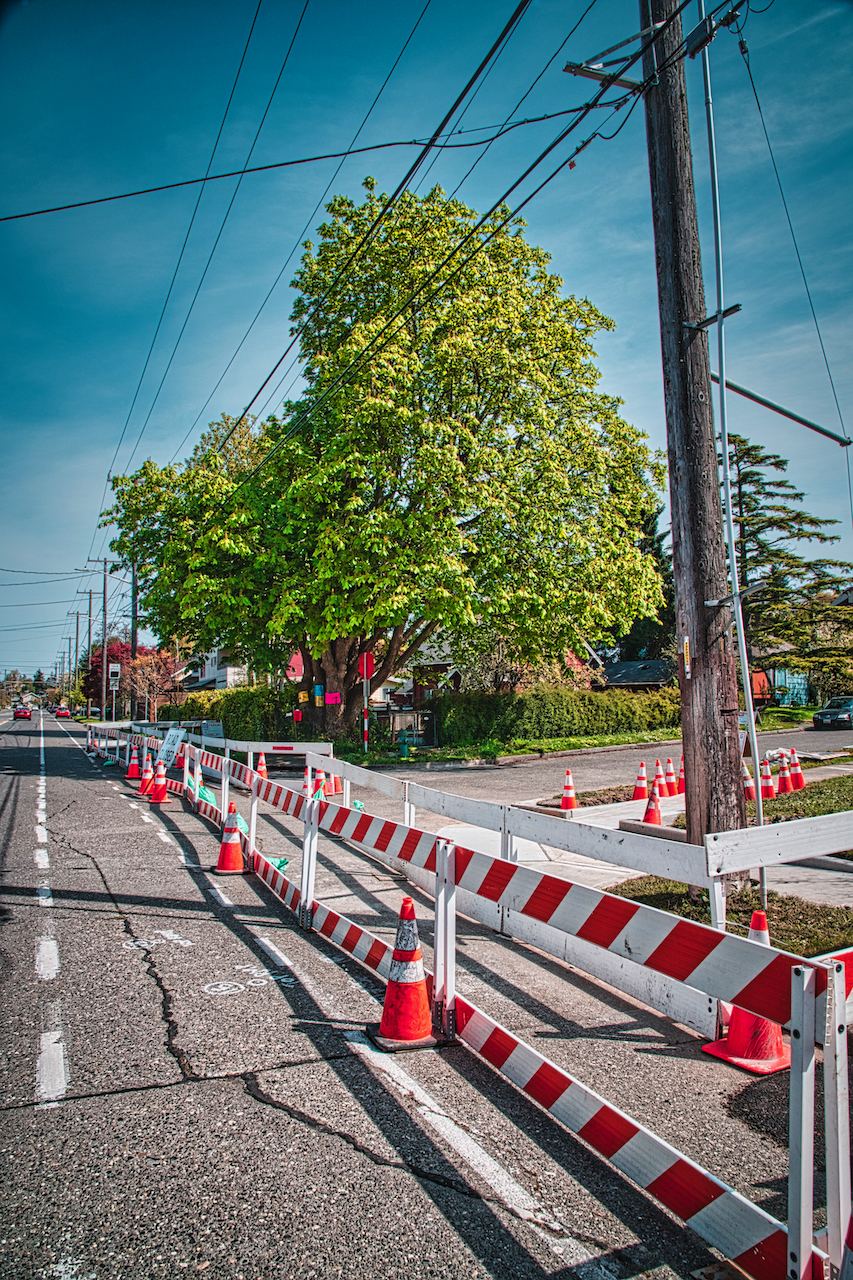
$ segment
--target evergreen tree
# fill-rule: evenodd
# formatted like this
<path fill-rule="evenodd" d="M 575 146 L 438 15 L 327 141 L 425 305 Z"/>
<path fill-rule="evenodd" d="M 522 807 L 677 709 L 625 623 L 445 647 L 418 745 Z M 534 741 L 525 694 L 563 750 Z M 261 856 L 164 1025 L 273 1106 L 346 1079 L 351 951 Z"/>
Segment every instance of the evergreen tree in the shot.
<path fill-rule="evenodd" d="M 645 616 L 636 618 L 626 636 L 619 641 L 620 659 L 626 661 L 636 661 L 646 659 L 660 659 L 666 657 L 673 644 L 675 636 L 675 613 L 674 590 L 671 549 L 668 545 L 669 531 L 659 529 L 658 522 L 664 508 L 659 505 L 656 510 L 648 514 L 642 523 L 642 532 L 637 544 L 640 551 L 654 561 L 661 578 L 664 602 L 655 616 Z"/>
<path fill-rule="evenodd" d="M 807 560 L 798 549 L 803 542 L 830 544 L 838 541 L 838 535 L 826 531 L 840 522 L 811 515 L 801 507 L 805 494 L 780 474 L 786 472 L 789 462 L 736 434 L 728 436 L 737 565 L 741 589 L 762 581 L 762 589 L 742 601 L 748 661 L 761 667 L 769 655 L 781 650 L 784 656 L 778 665 L 810 672 L 822 694 L 853 679 L 850 650 L 852 628 L 846 611 L 832 603 L 841 589 L 853 580 L 853 564 L 824 558 Z"/>

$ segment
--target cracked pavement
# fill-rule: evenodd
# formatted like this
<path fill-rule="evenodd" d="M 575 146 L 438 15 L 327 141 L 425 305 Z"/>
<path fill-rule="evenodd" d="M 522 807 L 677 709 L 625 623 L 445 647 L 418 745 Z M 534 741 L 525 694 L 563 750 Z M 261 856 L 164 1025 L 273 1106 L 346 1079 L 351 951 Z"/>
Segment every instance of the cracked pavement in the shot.
<path fill-rule="evenodd" d="M 317 936 L 305 932 L 255 877 L 212 877 L 219 837 L 177 800 L 150 813 L 116 769 L 92 764 L 81 749 L 84 734 L 44 716 L 44 844 L 36 834 L 40 790 L 39 721 L 11 723 L 0 714 L 0 976 L 5 1014 L 0 1065 L 0 1147 L 3 1169 L 2 1273 L 5 1277 L 147 1278 L 187 1273 L 247 1280 L 271 1277 L 566 1277 L 593 1280 L 685 1276 L 716 1259 L 700 1241 L 463 1047 L 385 1058 L 365 1041 L 364 1024 L 377 1020 L 383 988 L 373 974 Z M 698 1039 L 568 967 L 459 919 L 459 987 L 494 1016 L 768 1208 L 783 1214 L 786 1152 L 761 1130 L 760 1115 L 786 1105 L 786 1077 L 755 1081 L 701 1054 Z M 322 838 L 316 895 L 363 926 L 391 939 L 406 881 L 356 851 Z M 300 825 L 262 808 L 259 839 L 270 856 L 288 856 L 296 876 L 301 852 Z M 431 902 L 414 890 L 426 960 L 431 956 Z"/>

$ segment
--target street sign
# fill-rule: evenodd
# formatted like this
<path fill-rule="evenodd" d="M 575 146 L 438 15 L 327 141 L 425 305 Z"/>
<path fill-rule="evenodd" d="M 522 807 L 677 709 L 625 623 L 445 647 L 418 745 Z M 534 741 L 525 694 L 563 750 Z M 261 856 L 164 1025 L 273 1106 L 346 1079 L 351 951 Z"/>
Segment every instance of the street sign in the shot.
<path fill-rule="evenodd" d="M 185 737 L 186 731 L 181 728 L 172 728 L 167 733 L 157 755 L 157 761 L 162 760 L 166 768 L 170 767 L 174 762 L 178 747 Z"/>
<path fill-rule="evenodd" d="M 121 663 L 109 663 L 108 668 L 108 674 L 111 681 L 114 680 L 119 681 L 121 674 Z"/>
<path fill-rule="evenodd" d="M 109 684 L 110 691 L 115 692 L 119 691 L 120 681 L 118 678 L 111 678 Z"/>
<path fill-rule="evenodd" d="M 375 670 L 375 662 L 373 652 L 368 652 L 360 655 L 358 667 L 359 675 L 363 678 L 372 678 Z"/>

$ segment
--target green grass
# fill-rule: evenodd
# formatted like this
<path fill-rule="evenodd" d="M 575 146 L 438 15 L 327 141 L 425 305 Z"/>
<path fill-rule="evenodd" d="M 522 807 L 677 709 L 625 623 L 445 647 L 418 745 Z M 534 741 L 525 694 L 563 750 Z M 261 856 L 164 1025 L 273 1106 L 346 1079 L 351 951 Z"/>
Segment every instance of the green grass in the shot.
<path fill-rule="evenodd" d="M 810 706 L 801 707 L 771 707 L 761 711 L 759 727 L 760 731 L 770 731 L 797 727 L 801 723 L 811 723 L 812 717 L 818 706 Z"/>
<path fill-rule="evenodd" d="M 539 756 L 546 753 L 570 750 L 580 750 L 594 747 L 654 743 L 681 738 L 679 727 L 652 732 L 640 731 L 609 735 L 590 735 L 571 737 L 532 739 L 518 739 L 507 742 L 491 740 L 466 746 L 454 746 L 434 748 L 409 748 L 408 761 L 413 763 L 426 761 L 445 762 L 495 759 L 502 756 L 526 755 Z M 392 760 L 400 760 L 397 748 L 368 752 L 367 764 L 386 763 Z M 363 763 L 366 757 L 358 748 L 346 747 L 337 751 L 338 757 L 356 763 Z"/>
<path fill-rule="evenodd" d="M 853 908 L 823 906 L 794 897 L 780 895 L 771 891 L 768 895 L 767 917 L 771 943 L 780 949 L 806 957 L 853 947 Z M 698 901 L 690 899 L 686 884 L 650 876 L 616 885 L 607 892 L 705 924 L 711 923 L 707 891 L 701 891 Z M 747 935 L 752 912 L 761 907 L 757 887 L 750 886 L 727 897 L 727 928 L 729 932 Z"/>

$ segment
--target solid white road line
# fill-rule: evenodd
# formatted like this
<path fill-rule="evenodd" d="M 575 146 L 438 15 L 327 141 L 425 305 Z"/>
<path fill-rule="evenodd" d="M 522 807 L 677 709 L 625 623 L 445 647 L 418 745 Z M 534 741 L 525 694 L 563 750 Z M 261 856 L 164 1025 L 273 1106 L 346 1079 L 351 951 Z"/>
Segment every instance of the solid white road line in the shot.
<path fill-rule="evenodd" d="M 529 1223 L 553 1251 L 572 1265 L 593 1264 L 588 1275 L 612 1280 L 595 1262 L 595 1256 L 566 1231 L 565 1227 L 551 1216 L 543 1205 L 534 1197 L 478 1143 L 447 1114 L 430 1094 L 392 1058 L 375 1050 L 362 1032 L 352 1031 L 345 1034 L 352 1048 L 375 1073 L 385 1076 L 396 1090 L 410 1097 L 417 1105 L 418 1113 L 469 1166 L 476 1171 L 511 1213 Z M 334 1006 L 334 1001 L 270 939 L 256 934 L 257 941 L 272 958 L 290 970 L 327 1016 L 345 1020 L 350 1014 Z M 344 969 L 338 969 L 339 973 L 364 995 L 364 990 Z"/>
<path fill-rule="evenodd" d="M 48 1029 L 40 1036 L 40 1049 L 36 1068 L 35 1101 L 43 1108 L 58 1106 L 57 1099 L 64 1097 L 67 1089 L 68 1077 L 65 1050 L 62 1038 L 61 1007 L 58 1001 L 47 1006 L 45 1022 Z"/>
<path fill-rule="evenodd" d="M 49 936 L 43 936 L 38 939 L 35 961 L 35 967 L 37 975 L 40 979 L 47 981 L 55 979 L 60 967 L 57 941 Z"/>

